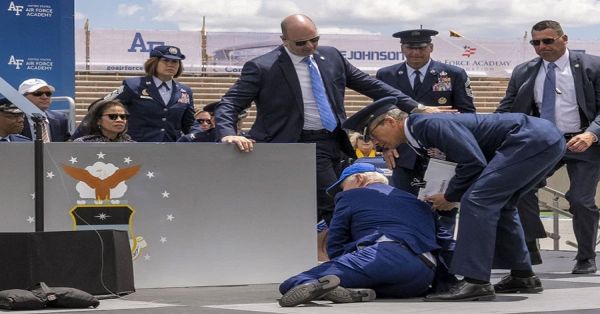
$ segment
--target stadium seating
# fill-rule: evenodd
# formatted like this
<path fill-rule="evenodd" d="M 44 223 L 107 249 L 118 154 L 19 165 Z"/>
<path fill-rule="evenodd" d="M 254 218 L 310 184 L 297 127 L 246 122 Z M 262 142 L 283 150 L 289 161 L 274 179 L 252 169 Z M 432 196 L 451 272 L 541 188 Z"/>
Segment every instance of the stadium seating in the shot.
<path fill-rule="evenodd" d="M 122 80 L 129 77 L 143 75 L 139 73 L 112 73 L 80 71 L 76 73 L 76 93 L 75 98 L 77 109 L 77 122 L 79 122 L 87 110 L 87 106 L 96 99 L 102 97 L 120 86 Z M 202 76 L 197 73 L 192 74 L 185 74 L 178 80 L 191 87 L 194 93 L 194 102 L 198 109 L 208 103 L 219 100 L 221 96 L 225 93 L 238 77 L 238 75 L 214 74 Z M 504 95 L 509 78 L 479 77 L 471 77 L 476 108 L 480 112 L 492 112 L 497 106 L 499 101 Z M 349 116 L 370 103 L 370 99 L 349 89 L 346 94 L 345 105 Z M 252 107 L 244 123 L 243 129 L 247 129 L 252 125 L 255 115 L 254 107 Z"/>

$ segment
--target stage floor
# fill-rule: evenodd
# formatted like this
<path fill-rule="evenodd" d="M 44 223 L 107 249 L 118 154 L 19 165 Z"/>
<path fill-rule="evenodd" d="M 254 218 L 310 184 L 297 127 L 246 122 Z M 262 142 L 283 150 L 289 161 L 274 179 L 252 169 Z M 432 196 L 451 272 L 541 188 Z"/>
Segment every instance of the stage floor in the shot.
<path fill-rule="evenodd" d="M 220 314 L 261 313 L 330 313 L 334 314 L 395 313 L 575 313 L 596 313 L 600 311 L 600 275 L 572 275 L 570 271 L 573 265 L 574 251 L 542 251 L 544 264 L 533 267 L 542 280 L 545 290 L 542 294 L 510 294 L 498 295 L 494 302 L 426 303 L 417 298 L 413 299 L 395 300 L 383 299 L 368 303 L 334 304 L 323 301 L 308 305 L 291 308 L 280 308 L 275 301 L 279 296 L 276 284 L 239 286 L 140 289 L 135 293 L 120 299 L 102 300 L 99 308 L 95 310 L 79 310 L 57 311 L 53 310 L 33 311 L 19 311 L 19 313 L 67 313 L 71 312 L 84 313 L 102 311 L 102 313 L 143 314 L 205 313 Z M 499 271 L 492 274 L 494 283 L 507 272 Z"/>

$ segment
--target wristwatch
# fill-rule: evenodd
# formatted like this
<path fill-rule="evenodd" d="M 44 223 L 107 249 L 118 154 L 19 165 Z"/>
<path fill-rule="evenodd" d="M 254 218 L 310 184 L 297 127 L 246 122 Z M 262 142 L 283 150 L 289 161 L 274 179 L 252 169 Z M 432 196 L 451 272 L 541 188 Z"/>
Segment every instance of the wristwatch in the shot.
<path fill-rule="evenodd" d="M 427 107 L 427 106 L 424 105 L 419 103 L 417 106 L 417 107 L 410 111 L 410 113 L 421 113 L 425 111 Z"/>

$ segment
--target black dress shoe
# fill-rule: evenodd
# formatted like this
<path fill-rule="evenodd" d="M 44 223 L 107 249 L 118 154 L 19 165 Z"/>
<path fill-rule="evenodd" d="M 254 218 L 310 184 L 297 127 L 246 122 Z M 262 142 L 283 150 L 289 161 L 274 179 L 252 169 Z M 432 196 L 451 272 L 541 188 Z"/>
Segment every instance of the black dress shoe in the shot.
<path fill-rule="evenodd" d="M 494 289 L 496 293 L 538 293 L 544 290 L 541 283 L 540 279 L 535 275 L 527 278 L 521 278 L 512 276 L 509 274 L 496 284 L 494 285 Z"/>
<path fill-rule="evenodd" d="M 597 270 L 595 261 L 594 257 L 589 259 L 579 260 L 578 259 L 572 271 L 572 274 L 585 274 L 596 273 Z"/>
<path fill-rule="evenodd" d="M 291 307 L 310 302 L 311 301 L 317 299 L 335 289 L 340 283 L 339 277 L 332 275 L 328 275 L 312 281 L 294 287 L 285 293 L 278 301 L 280 306 L 285 307 Z"/>
<path fill-rule="evenodd" d="M 425 296 L 424 301 L 431 302 L 443 302 L 466 301 L 487 301 L 495 299 L 495 293 L 491 283 L 479 284 L 471 283 L 461 280 L 446 292 L 429 294 Z"/>

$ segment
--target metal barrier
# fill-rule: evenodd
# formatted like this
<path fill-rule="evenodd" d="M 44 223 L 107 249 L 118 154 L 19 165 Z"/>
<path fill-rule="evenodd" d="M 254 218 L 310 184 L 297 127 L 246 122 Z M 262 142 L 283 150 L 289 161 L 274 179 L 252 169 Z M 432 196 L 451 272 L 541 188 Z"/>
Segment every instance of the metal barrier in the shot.
<path fill-rule="evenodd" d="M 561 215 L 571 218 L 574 216 L 571 213 L 565 210 L 560 208 L 559 203 L 559 199 L 566 199 L 565 195 L 564 193 L 549 187 L 544 187 L 539 190 L 544 191 L 550 193 L 552 196 L 552 204 L 548 204 L 547 202 L 543 201 L 539 201 L 540 210 L 545 209 L 553 211 L 553 232 L 547 232 L 547 236 L 553 240 L 553 250 L 559 250 L 560 231 L 559 230 L 559 219 Z M 577 244 L 571 241 L 565 241 L 566 244 L 577 248 Z"/>
<path fill-rule="evenodd" d="M 64 110 L 57 110 L 60 111 L 64 112 L 68 115 L 69 123 L 69 133 L 72 134 L 75 130 L 77 126 L 76 123 L 76 108 L 74 99 L 70 97 L 66 96 L 53 96 L 51 101 L 67 101 L 69 104 L 69 109 Z"/>

